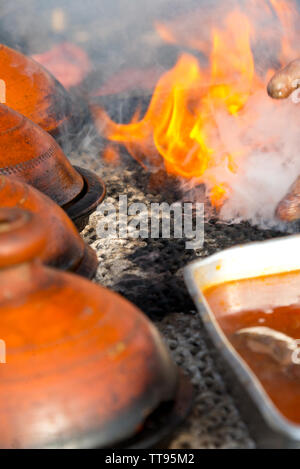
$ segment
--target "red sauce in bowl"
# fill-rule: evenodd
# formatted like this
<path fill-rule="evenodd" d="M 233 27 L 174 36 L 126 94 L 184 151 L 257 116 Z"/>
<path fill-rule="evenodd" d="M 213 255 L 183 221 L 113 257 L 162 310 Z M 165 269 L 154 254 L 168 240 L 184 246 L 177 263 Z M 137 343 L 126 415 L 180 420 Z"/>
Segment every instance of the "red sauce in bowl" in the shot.
<path fill-rule="evenodd" d="M 300 364 L 294 363 L 294 356 L 300 358 L 300 271 L 224 283 L 207 289 L 204 293 L 209 305 L 215 316 L 221 328 L 234 347 L 256 375 L 279 411 L 288 419 L 294 423 L 300 424 Z M 236 333 L 243 328 L 265 327 L 282 333 L 295 340 L 299 340 L 298 349 L 292 358 L 290 366 L 284 366 L 272 356 L 266 353 L 254 351 L 244 339 Z"/>

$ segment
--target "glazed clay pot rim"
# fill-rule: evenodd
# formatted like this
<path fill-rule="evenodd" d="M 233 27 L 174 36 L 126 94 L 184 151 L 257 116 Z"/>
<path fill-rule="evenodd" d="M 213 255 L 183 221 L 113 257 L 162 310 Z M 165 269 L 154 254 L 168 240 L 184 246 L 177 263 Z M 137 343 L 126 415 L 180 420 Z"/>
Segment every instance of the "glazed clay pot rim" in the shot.
<path fill-rule="evenodd" d="M 66 212 L 73 221 L 77 223 L 86 218 L 92 213 L 96 210 L 97 206 L 101 204 L 106 194 L 106 187 L 103 181 L 96 173 L 84 168 L 76 166 L 73 166 L 76 171 L 80 174 L 83 179 L 84 183 L 84 187 L 80 194 L 72 201 L 63 207 Z"/>
<path fill-rule="evenodd" d="M 131 449 L 138 450 L 136 449 L 153 448 L 158 443 L 170 437 L 183 422 L 190 412 L 193 405 L 195 392 L 193 387 L 188 378 L 183 373 L 179 367 L 178 370 L 178 376 L 177 387 L 172 406 L 168 412 L 164 412 L 164 424 L 160 422 L 154 433 L 151 425 L 148 431 L 144 429 L 132 438 L 120 446 L 120 448 Z M 155 425 L 155 421 L 152 417 L 153 414 L 148 417 L 145 423 L 148 421 Z M 154 411 L 155 414 L 160 412 L 166 403 L 160 405 L 159 408 Z"/>
<path fill-rule="evenodd" d="M 86 244 L 84 252 L 84 254 L 81 260 L 77 265 L 71 272 L 73 272 L 76 274 L 86 278 L 92 280 L 95 276 L 99 263 L 96 252 L 88 245 Z"/>
<path fill-rule="evenodd" d="M 95 429 L 89 432 L 89 434 L 63 441 L 63 440 L 51 443 L 42 448 L 47 449 L 68 449 L 73 448 L 80 449 L 111 448 L 112 444 L 117 449 L 150 449 L 170 436 L 185 419 L 190 412 L 193 405 L 195 391 L 188 378 L 177 367 L 177 385 L 174 390 L 174 395 L 170 400 L 163 402 L 150 414 L 145 418 L 143 429 L 125 440 L 114 441 L 115 430 L 113 427 L 109 432 L 106 428 L 106 433 L 105 437 L 108 443 L 103 442 L 103 433 L 101 429 Z M 156 427 L 154 432 L 151 427 L 155 420 L 154 414 L 158 414 L 161 411 L 162 407 L 170 405 L 169 409 L 165 414 L 164 424 Z M 130 417 L 130 411 L 128 416 L 126 413 L 121 421 L 127 421 Z M 145 428 L 146 422 L 150 422 L 150 429 Z"/>

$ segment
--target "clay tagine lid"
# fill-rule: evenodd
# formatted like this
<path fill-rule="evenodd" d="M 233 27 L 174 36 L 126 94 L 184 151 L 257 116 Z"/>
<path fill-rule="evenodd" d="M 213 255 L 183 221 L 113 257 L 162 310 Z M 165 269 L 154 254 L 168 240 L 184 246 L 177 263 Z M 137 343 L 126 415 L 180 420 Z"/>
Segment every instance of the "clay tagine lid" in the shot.
<path fill-rule="evenodd" d="M 47 240 L 45 245 L 38 258 L 44 263 L 62 270 L 74 272 L 92 279 L 98 264 L 96 253 L 87 245 L 83 241 L 73 223 L 61 208 L 45 195 L 27 184 L 23 183 L 12 177 L 0 176 L 0 207 L 26 209 L 36 214 L 41 224 L 45 227 Z"/>
<path fill-rule="evenodd" d="M 178 372 L 157 330 L 144 315 L 125 299 L 80 277 L 45 267 L 35 259 L 45 243 L 44 227 L 33 213 L 18 210 L 0 209 L 0 324 L 1 338 L 6 344 L 6 365 L 0 365 L 0 448 L 87 448 L 124 446 L 135 437 L 142 434 L 149 418 L 156 413 L 160 415 L 164 412 L 164 423 L 174 426 L 173 415 L 178 392 Z M 184 398 L 179 414 L 190 405 L 191 395 L 187 394 Z"/>
<path fill-rule="evenodd" d="M 25 117 L 3 104 L 0 104 L 0 174 L 13 176 L 24 182 L 29 183 L 47 195 L 66 210 L 74 221 L 79 220 L 89 215 L 94 210 L 104 197 L 105 191 L 104 185 L 97 175 L 80 168 L 74 169 L 60 147 L 52 137 L 37 125 Z"/>
<path fill-rule="evenodd" d="M 46 131 L 54 135 L 58 134 L 63 126 L 65 126 L 72 113 L 72 104 L 69 95 L 60 83 L 42 66 L 29 57 L 25 56 L 19 52 L 0 43 L 0 57 L 1 79 L 5 82 L 6 90 L 6 104 L 10 107 L 22 114 L 40 126 Z"/>

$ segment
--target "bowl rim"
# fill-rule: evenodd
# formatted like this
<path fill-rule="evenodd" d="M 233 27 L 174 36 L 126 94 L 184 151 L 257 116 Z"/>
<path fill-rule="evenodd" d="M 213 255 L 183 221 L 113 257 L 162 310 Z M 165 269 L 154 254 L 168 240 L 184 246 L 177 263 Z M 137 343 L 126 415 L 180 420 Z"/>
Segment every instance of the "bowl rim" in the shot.
<path fill-rule="evenodd" d="M 265 241 L 248 243 L 244 245 L 239 245 L 226 249 L 204 259 L 194 261 L 184 268 L 184 279 L 190 294 L 191 295 L 207 331 L 215 346 L 222 356 L 226 361 L 239 382 L 248 393 L 250 397 L 258 409 L 266 424 L 274 431 L 290 439 L 300 441 L 300 425 L 293 423 L 283 416 L 269 397 L 263 386 L 255 374 L 239 354 L 227 338 L 219 325 L 215 316 L 203 294 L 204 287 L 200 287 L 198 280 L 200 275 L 206 271 L 217 266 L 219 271 L 223 261 L 228 261 L 240 258 L 243 263 L 242 258 L 246 258 L 249 256 L 254 259 L 265 251 L 269 250 L 269 255 L 280 250 L 284 256 L 288 252 L 294 256 L 292 266 L 298 261 L 298 271 L 300 268 L 300 256 L 295 255 L 295 245 L 300 245 L 300 235 L 294 235 Z M 276 273 L 276 263 L 269 268 L 266 266 L 265 272 L 254 276 L 253 263 L 250 269 L 252 275 L 242 275 L 239 279 L 259 277 L 263 275 L 271 275 Z M 231 280 L 224 280 L 213 282 L 204 288 L 224 283 Z M 279 259 L 277 273 L 284 272 L 280 267 L 280 261 Z M 293 267 L 285 272 L 297 270 Z"/>

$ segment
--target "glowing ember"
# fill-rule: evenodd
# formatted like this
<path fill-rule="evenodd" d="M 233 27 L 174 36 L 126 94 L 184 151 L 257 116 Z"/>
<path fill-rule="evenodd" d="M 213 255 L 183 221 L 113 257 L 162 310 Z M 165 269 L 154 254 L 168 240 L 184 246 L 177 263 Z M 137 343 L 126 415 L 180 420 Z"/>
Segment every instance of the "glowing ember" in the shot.
<path fill-rule="evenodd" d="M 249 2 L 251 14 L 247 14 L 237 9 L 228 13 L 221 26 L 211 28 L 209 46 L 206 40 L 201 38 L 201 24 L 199 25 L 198 38 L 193 35 L 188 37 L 188 45 L 196 48 L 210 57 L 209 66 L 203 67 L 194 55 L 186 53 L 182 54 L 174 68 L 163 75 L 157 83 L 150 105 L 144 117 L 140 121 L 137 113 L 128 125 L 114 123 L 101 108 L 93 108 L 94 114 L 105 137 L 111 141 L 123 143 L 134 158 L 146 167 L 163 165 L 168 173 L 206 185 L 212 204 L 219 208 L 230 195 L 232 180 L 245 159 L 254 148 L 247 144 L 247 138 L 242 138 L 258 119 L 259 106 L 253 106 L 253 99 L 260 102 L 266 100 L 269 111 L 276 108 L 277 103 L 268 104 L 265 90 L 266 80 L 272 72 L 266 69 L 264 75 L 256 73 L 251 44 L 256 38 L 255 21 L 251 21 L 253 17 L 253 11 L 262 10 L 264 15 L 276 16 L 281 25 L 285 39 L 277 53 L 277 58 L 284 63 L 295 53 L 292 46 L 294 35 L 291 23 L 294 18 L 289 7 L 291 3 L 281 0 L 259 1 L 254 0 Z M 177 43 L 182 39 L 182 30 L 176 37 L 176 28 L 159 24 L 156 29 L 162 38 L 168 42 Z M 256 141 L 257 147 L 267 143 L 274 146 L 273 137 L 266 135 L 266 141 Z"/>
<path fill-rule="evenodd" d="M 104 151 L 102 156 L 105 161 L 110 164 L 115 166 L 119 164 L 119 155 L 117 149 L 112 145 L 107 145 L 107 146 Z"/>

